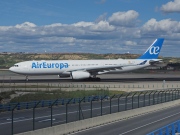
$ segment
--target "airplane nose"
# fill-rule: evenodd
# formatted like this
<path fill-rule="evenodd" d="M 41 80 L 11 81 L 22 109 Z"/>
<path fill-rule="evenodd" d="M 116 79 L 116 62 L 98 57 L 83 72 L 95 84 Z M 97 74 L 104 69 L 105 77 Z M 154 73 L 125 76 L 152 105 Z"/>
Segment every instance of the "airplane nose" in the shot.
<path fill-rule="evenodd" d="M 9 70 L 13 72 L 14 72 L 14 68 L 12 67 L 10 67 Z"/>
<path fill-rule="evenodd" d="M 12 71 L 12 67 L 10 67 L 9 70 Z"/>

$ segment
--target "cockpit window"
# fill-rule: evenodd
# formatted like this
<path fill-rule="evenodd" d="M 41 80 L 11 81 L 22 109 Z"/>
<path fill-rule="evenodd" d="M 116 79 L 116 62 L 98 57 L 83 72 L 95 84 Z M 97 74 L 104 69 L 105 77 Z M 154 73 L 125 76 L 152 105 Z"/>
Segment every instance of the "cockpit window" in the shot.
<path fill-rule="evenodd" d="M 14 65 L 14 67 L 18 67 L 18 65 Z"/>

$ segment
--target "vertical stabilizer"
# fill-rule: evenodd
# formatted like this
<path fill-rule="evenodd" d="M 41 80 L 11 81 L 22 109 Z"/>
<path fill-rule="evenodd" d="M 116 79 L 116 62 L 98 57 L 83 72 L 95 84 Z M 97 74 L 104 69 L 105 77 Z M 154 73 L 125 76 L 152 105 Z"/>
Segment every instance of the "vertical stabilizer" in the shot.
<path fill-rule="evenodd" d="M 155 40 L 152 44 L 146 51 L 143 55 L 138 58 L 139 59 L 157 59 L 159 55 L 161 49 L 164 39 L 163 38 L 159 38 Z"/>

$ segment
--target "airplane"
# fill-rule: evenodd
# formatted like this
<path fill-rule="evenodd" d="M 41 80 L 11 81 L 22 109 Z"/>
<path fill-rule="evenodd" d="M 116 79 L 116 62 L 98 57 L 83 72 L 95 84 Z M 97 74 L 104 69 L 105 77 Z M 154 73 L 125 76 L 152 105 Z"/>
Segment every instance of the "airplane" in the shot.
<path fill-rule="evenodd" d="M 20 62 L 15 64 L 11 67 L 10 66 L 9 70 L 15 73 L 25 75 L 26 77 L 26 81 L 28 81 L 28 76 L 33 75 L 58 75 L 59 78 L 68 78 L 70 77 L 75 80 L 84 79 L 96 81 L 98 81 L 101 79 L 95 76 L 99 75 L 112 72 L 128 72 L 134 70 L 140 69 L 154 64 L 163 60 L 157 58 L 160 52 L 164 39 L 162 38 L 157 38 L 152 44 L 144 53 L 143 55 L 136 59 L 118 59 L 90 60 L 36 60 Z"/>

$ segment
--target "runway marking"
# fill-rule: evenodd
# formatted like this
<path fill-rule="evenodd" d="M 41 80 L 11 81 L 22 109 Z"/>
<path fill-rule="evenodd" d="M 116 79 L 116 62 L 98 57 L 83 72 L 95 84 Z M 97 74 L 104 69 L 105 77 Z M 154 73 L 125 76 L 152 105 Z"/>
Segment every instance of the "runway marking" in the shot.
<path fill-rule="evenodd" d="M 175 114 L 174 114 L 163 118 L 158 120 L 144 125 L 133 129 L 123 133 L 122 133 L 118 135 L 123 135 L 136 130 L 146 126 L 148 126 L 155 123 L 166 119 L 174 116 L 180 114 L 180 112 Z"/>
<path fill-rule="evenodd" d="M 46 119 L 45 120 L 37 121 L 41 123 L 42 122 L 52 121 L 51 120 L 51 119 Z M 52 118 L 53 121 L 57 119 L 53 119 Z"/>
<path fill-rule="evenodd" d="M 149 124 L 153 124 L 159 121 L 166 119 L 170 117 L 172 117 L 176 115 L 179 115 L 180 113 L 180 112 L 175 114 L 174 114 L 161 119 L 150 123 L 139 127 L 131 130 L 123 133 L 118 135 L 123 135 L 130 132 L 143 127 L 146 126 L 151 125 Z M 79 131 L 72 133 L 69 134 L 72 135 L 78 133 L 79 133 L 93 129 L 101 127 L 115 123 L 120 122 L 118 121 L 122 121 L 124 120 L 121 120 L 117 121 L 105 124 L 94 127 L 93 127 Z M 136 116 L 134 117 L 139 117 L 137 116 Z M 143 113 L 143 115 L 144 115 L 144 114 Z"/>
<path fill-rule="evenodd" d="M 53 122 L 53 124 L 59 123 L 66 122 L 65 120 L 63 121 L 61 121 Z"/>
<path fill-rule="evenodd" d="M 13 120 L 14 120 L 22 119 L 26 117 L 19 117 L 17 118 L 13 118 Z M 9 121 L 10 120 L 12 120 L 11 118 L 7 118 L 9 119 L 5 119 Z"/>

